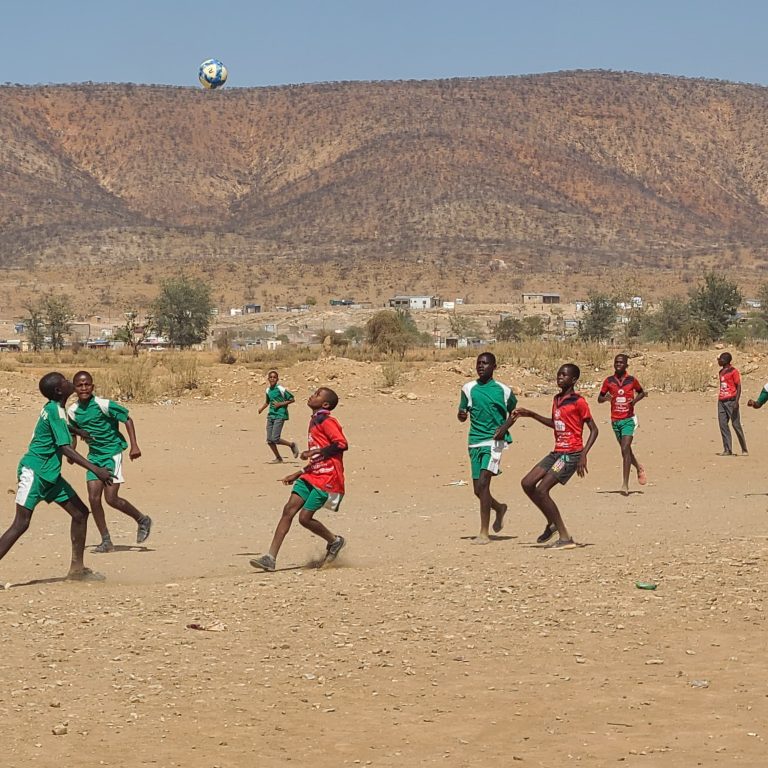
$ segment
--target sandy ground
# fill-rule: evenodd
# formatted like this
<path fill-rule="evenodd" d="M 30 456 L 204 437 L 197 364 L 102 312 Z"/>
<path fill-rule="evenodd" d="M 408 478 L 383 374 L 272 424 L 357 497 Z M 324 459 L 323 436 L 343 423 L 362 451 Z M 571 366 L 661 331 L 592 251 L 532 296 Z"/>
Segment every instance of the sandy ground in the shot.
<path fill-rule="evenodd" d="M 750 457 L 721 458 L 713 394 L 653 395 L 640 405 L 636 451 L 649 470 L 650 484 L 621 498 L 618 448 L 608 425 L 608 406 L 589 399 L 602 430 L 586 477 L 555 493 L 580 549 L 554 553 L 533 544 L 544 525 L 518 486 L 521 476 L 551 448 L 551 434 L 537 423 L 521 422 L 493 490 L 511 505 L 506 527 L 489 547 L 470 545 L 478 526 L 477 504 L 467 484 L 466 429 L 454 419 L 463 367 L 408 382 L 413 399 L 378 393 L 364 364 L 354 365 L 332 382 L 343 398 L 337 413 L 352 444 L 346 460 L 348 493 L 341 511 L 323 518 L 350 541 L 336 568 L 311 569 L 324 546 L 297 525 L 288 537 L 275 574 L 254 572 L 247 559 L 266 549 L 287 491 L 277 480 L 298 464 L 272 465 L 256 408 L 263 390 L 250 373 L 212 398 L 132 407 L 144 458 L 128 467 L 124 495 L 154 517 L 155 526 L 146 546 L 136 546 L 132 521 L 108 511 L 117 552 L 86 559 L 109 578 L 101 584 L 64 583 L 69 548 L 66 516 L 57 507 L 38 507 L 30 530 L 0 565 L 2 641 L 0 661 L 3 766 L 180 766 L 200 768 L 252 766 L 486 766 L 493 765 L 764 766 L 768 733 L 768 664 L 765 659 L 766 463 L 766 412 L 744 414 Z M 11 521 L 16 468 L 40 406 L 33 388 L 7 376 L 1 399 L 0 475 L 7 490 L 2 526 Z M 282 380 L 302 401 L 317 385 L 300 369 L 285 372 Z M 303 440 L 309 410 L 298 401 L 284 434 Z M 523 397 L 522 404 L 547 412 L 549 397 Z M 65 465 L 67 478 L 84 490 L 83 471 Z M 637 590 L 636 579 L 659 583 L 654 592 Z M 189 623 L 218 626 L 222 631 L 193 631 Z M 760 372 L 744 389 L 758 392 Z M 88 544 L 99 541 L 92 525 Z"/>

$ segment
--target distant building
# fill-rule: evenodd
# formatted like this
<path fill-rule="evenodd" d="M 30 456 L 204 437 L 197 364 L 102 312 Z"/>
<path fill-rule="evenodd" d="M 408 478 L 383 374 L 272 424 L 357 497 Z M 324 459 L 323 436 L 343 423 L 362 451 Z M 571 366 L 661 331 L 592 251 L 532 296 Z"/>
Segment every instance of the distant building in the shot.
<path fill-rule="evenodd" d="M 755 309 L 760 309 L 762 306 L 762 301 L 759 299 L 753 299 L 749 298 L 744 301 L 745 306 Z"/>
<path fill-rule="evenodd" d="M 262 309 L 260 304 L 250 303 L 244 306 L 243 310 L 244 314 L 252 314 L 261 313 Z"/>
<path fill-rule="evenodd" d="M 330 306 L 352 306 L 356 303 L 354 299 L 330 299 Z"/>
<path fill-rule="evenodd" d="M 543 293 L 523 293 L 522 298 L 523 304 L 559 304 L 561 300 L 560 298 L 560 294 L 556 293 Z"/>
<path fill-rule="evenodd" d="M 389 306 L 396 309 L 411 309 L 415 310 L 424 309 L 429 309 L 440 306 L 441 301 L 440 297 L 423 295 L 416 296 L 395 296 L 389 300 Z"/>
<path fill-rule="evenodd" d="M 243 312 L 242 308 L 230 308 L 229 313 L 230 317 L 238 316 L 242 316 Z"/>
<path fill-rule="evenodd" d="M 575 308 L 576 312 L 583 312 L 587 311 L 589 304 L 588 300 L 575 300 Z"/>
<path fill-rule="evenodd" d="M 0 352 L 11 352 L 9 351 L 17 352 L 22 350 L 22 343 L 20 339 L 10 339 L 8 340 L 0 340 Z"/>

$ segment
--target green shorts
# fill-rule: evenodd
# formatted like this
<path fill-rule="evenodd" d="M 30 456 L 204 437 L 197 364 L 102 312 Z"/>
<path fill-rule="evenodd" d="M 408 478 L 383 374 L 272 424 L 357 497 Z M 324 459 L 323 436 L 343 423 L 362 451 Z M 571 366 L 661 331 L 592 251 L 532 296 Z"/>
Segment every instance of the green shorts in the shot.
<path fill-rule="evenodd" d="M 343 498 L 343 494 L 325 492 L 313 486 L 301 478 L 299 478 L 294 483 L 291 491 L 301 497 L 303 501 L 303 508 L 311 512 L 315 512 L 325 506 L 334 511 L 338 510 Z"/>
<path fill-rule="evenodd" d="M 124 478 L 122 472 L 122 462 L 123 454 L 119 453 L 114 456 L 105 458 L 103 457 L 94 457 L 88 454 L 88 460 L 97 466 L 103 468 L 109 469 L 113 479 L 113 483 L 120 484 L 124 482 Z M 86 470 L 86 481 L 99 480 L 99 478 L 90 470 Z"/>
<path fill-rule="evenodd" d="M 41 502 L 62 504 L 77 496 L 76 492 L 64 478 L 60 476 L 52 482 L 41 479 L 30 467 L 18 466 L 18 485 L 15 503 L 31 511 Z"/>
<path fill-rule="evenodd" d="M 500 464 L 502 453 L 507 444 L 503 441 L 494 441 L 494 445 L 489 445 L 469 447 L 469 455 L 471 467 L 472 479 L 475 480 L 479 479 L 482 471 L 488 471 L 493 475 L 497 475 L 501 473 Z"/>
<path fill-rule="evenodd" d="M 637 416 L 627 418 L 613 421 L 612 422 L 612 427 L 617 440 L 621 441 L 622 438 L 626 436 L 633 436 L 637 426 Z"/>

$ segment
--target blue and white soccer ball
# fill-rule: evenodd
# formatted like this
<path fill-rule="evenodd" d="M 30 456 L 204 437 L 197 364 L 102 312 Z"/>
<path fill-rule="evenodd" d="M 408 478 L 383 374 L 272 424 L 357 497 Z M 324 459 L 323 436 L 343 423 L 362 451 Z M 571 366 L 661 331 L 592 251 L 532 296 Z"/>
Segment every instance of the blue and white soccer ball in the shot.
<path fill-rule="evenodd" d="M 199 80 L 202 86 L 208 89 L 215 89 L 224 85 L 228 77 L 228 73 L 227 69 L 222 62 L 216 59 L 208 59 L 200 64 L 198 76 Z"/>

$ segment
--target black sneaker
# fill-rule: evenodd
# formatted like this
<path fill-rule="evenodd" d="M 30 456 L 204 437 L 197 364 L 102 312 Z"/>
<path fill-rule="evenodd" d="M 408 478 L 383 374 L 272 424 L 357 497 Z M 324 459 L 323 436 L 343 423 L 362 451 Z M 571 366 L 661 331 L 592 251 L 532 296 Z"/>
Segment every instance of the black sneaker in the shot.
<path fill-rule="evenodd" d="M 553 536 L 557 533 L 557 527 L 552 524 L 547 524 L 547 525 L 543 532 L 537 539 L 537 543 L 542 544 L 548 541 Z"/>
<path fill-rule="evenodd" d="M 138 525 L 136 542 L 140 544 L 146 541 L 150 535 L 152 524 L 152 519 L 148 516 L 144 516 Z"/>
<path fill-rule="evenodd" d="M 345 539 L 341 536 L 336 536 L 335 540 L 331 543 L 327 545 L 327 552 L 322 565 L 325 565 L 334 561 L 346 543 Z"/>
<path fill-rule="evenodd" d="M 92 553 L 109 553 L 115 551 L 115 547 L 109 538 L 107 538 L 102 540 L 100 544 L 92 548 Z"/>

